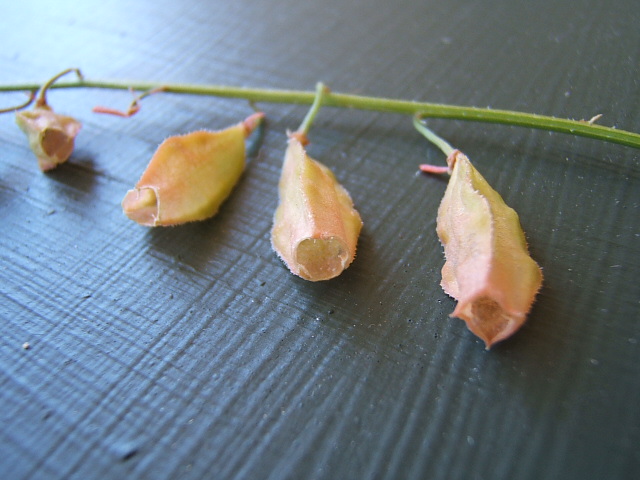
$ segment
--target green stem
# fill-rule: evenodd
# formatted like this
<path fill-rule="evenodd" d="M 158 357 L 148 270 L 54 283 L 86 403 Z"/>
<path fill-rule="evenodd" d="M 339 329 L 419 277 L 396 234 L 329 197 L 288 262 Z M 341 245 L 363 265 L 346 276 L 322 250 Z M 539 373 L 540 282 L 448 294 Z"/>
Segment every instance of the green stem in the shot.
<path fill-rule="evenodd" d="M 41 87 L 35 106 L 38 107 L 43 107 L 47 106 L 46 97 L 46 93 L 58 79 L 67 74 L 73 72 L 75 72 L 80 80 L 84 79 L 79 69 L 69 68 L 57 74 L 50 79 Z"/>
<path fill-rule="evenodd" d="M 576 135 L 628 146 L 640 149 L 640 134 L 598 125 L 584 121 L 571 120 L 513 111 L 449 105 L 327 92 L 324 96 L 323 105 L 344 108 L 349 108 L 415 115 L 419 113 L 421 118 L 439 118 L 502 124 L 519 126 Z M 285 103 L 292 104 L 312 104 L 316 96 L 314 92 L 291 90 L 281 90 L 215 85 L 181 84 L 166 84 L 138 81 L 93 80 L 85 79 L 72 82 L 61 82 L 54 84 L 50 88 L 82 88 L 150 90 L 161 87 L 165 92 L 199 95 L 207 95 L 231 98 L 240 98 L 255 102 Z M 0 85 L 0 92 L 31 90 L 39 89 L 39 85 L 31 83 Z"/>
<path fill-rule="evenodd" d="M 30 90 L 28 99 L 26 100 L 22 103 L 13 107 L 5 108 L 0 109 L 0 114 L 3 113 L 15 112 L 16 111 L 21 110 L 31 105 L 35 99 L 35 91 L 31 91 Z"/>
<path fill-rule="evenodd" d="M 303 138 L 307 138 L 308 132 L 313 122 L 323 103 L 324 97 L 329 91 L 322 82 L 318 82 L 316 86 L 315 97 L 313 102 L 305 117 L 295 133 Z"/>
<path fill-rule="evenodd" d="M 455 150 L 448 142 L 441 137 L 436 134 L 422 123 L 420 119 L 421 118 L 420 114 L 416 114 L 413 119 L 413 123 L 415 128 L 432 143 L 438 147 L 445 155 L 448 158 Z"/>

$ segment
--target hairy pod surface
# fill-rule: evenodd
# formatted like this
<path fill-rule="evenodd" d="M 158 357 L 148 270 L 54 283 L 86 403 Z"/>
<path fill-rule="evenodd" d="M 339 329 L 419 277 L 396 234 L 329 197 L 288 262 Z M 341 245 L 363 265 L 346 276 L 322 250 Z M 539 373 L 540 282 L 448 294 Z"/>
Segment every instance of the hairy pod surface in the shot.
<path fill-rule="evenodd" d="M 75 139 L 81 128 L 81 123 L 71 117 L 55 113 L 49 106 L 43 105 L 28 111 L 21 111 L 16 113 L 16 122 L 20 128 L 27 136 L 31 150 L 36 155 L 40 171 L 48 171 L 67 161 L 74 149 Z"/>
<path fill-rule="evenodd" d="M 308 156 L 299 139 L 291 135 L 286 153 L 279 185 L 280 202 L 275 213 L 272 234 L 272 246 L 291 272 L 307 280 L 314 281 L 328 280 L 339 275 L 351 264 L 355 257 L 358 237 L 362 227 L 362 222 L 347 191 L 339 184 L 334 175 L 326 166 Z"/>
<path fill-rule="evenodd" d="M 245 138 L 260 121 L 262 114 L 254 114 L 246 120 L 236 125 L 220 131 L 198 131 L 183 135 L 170 137 L 159 146 L 134 189 L 128 191 L 122 202 L 123 211 L 131 219 L 144 226 L 170 226 L 209 218 L 217 213 L 221 205 L 227 198 L 243 173 L 246 159 L 245 146 Z"/>
<path fill-rule="evenodd" d="M 445 292 L 456 299 L 458 303 L 452 315 L 465 321 L 469 329 L 484 341 L 487 348 L 515 333 L 524 322 L 542 282 L 542 270 L 529 255 L 525 237 L 517 214 L 486 181 L 464 154 L 456 150 L 447 158 L 451 175 L 445 194 L 438 211 L 437 232 L 444 247 L 446 261 L 442 269 L 442 286 Z"/>

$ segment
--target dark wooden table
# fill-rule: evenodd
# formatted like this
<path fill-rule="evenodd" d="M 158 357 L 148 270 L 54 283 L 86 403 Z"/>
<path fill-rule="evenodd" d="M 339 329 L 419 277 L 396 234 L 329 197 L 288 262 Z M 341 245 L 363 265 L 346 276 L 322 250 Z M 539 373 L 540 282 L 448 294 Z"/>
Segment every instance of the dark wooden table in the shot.
<path fill-rule="evenodd" d="M 70 161 L 51 173 L 41 174 L 12 113 L 0 115 L 0 477 L 10 479 L 130 478 L 415 479 L 640 479 L 640 151 L 594 140 L 516 127 L 437 120 L 429 125 L 466 153 L 520 216 L 533 256 L 544 268 L 545 282 L 525 327 L 512 338 L 487 352 L 460 320 L 448 318 L 455 304 L 439 287 L 442 250 L 435 232 L 435 217 L 447 180 L 416 174 L 420 162 L 442 163 L 443 156 L 415 132 L 407 115 L 322 108 L 311 133 L 310 154 L 331 167 L 352 196 L 365 222 L 356 261 L 340 278 L 313 284 L 292 276 L 271 250 L 269 236 L 288 129 L 298 127 L 307 106 L 260 103 L 269 123 L 240 183 L 217 217 L 199 224 L 150 230 L 125 218 L 119 202 L 137 180 L 160 141 L 171 135 L 233 124 L 253 111 L 247 101 L 160 93 L 144 100 L 140 114 L 128 120 L 90 113 L 95 104 L 126 108 L 131 97 L 124 91 L 77 89 L 50 92 L 51 107 L 84 123 Z M 319 79 L 340 92 L 517 110 L 582 120 L 603 113 L 600 124 L 640 132 L 640 11 L 635 1 L 512 2 L 430 1 L 176 1 L 43 2 L 24 0 L 0 5 L 0 83 L 41 82 L 66 67 L 79 67 L 87 77 L 312 90 Z M 24 94 L 2 93 L 0 107 L 20 102 Z"/>

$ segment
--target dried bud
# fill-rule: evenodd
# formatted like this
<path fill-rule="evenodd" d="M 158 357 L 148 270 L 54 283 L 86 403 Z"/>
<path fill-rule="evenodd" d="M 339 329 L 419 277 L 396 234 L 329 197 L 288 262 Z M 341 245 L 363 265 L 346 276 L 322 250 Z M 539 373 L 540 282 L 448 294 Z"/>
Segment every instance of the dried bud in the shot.
<path fill-rule="evenodd" d="M 446 262 L 442 270 L 442 286 L 446 293 L 459 301 L 452 316 L 463 319 L 470 330 L 484 341 L 487 348 L 515 333 L 525 321 L 527 314 L 542 283 L 542 273 L 535 261 L 529 256 L 526 241 L 516 212 L 505 204 L 500 195 L 493 189 L 460 151 L 454 150 L 447 160 L 451 176 L 443 199 L 438 211 L 437 232 L 444 247 Z"/>
<path fill-rule="evenodd" d="M 279 185 L 280 203 L 275 213 L 272 234 L 272 246 L 293 273 L 307 280 L 314 281 L 327 280 L 337 276 L 350 265 L 355 256 L 357 241 L 362 225 L 361 219 L 347 191 L 339 184 L 331 171 L 325 166 L 307 155 L 298 137 L 294 134 L 290 136 Z"/>
<path fill-rule="evenodd" d="M 81 123 L 71 117 L 57 114 L 45 104 L 40 105 L 29 111 L 21 111 L 16 113 L 16 122 L 28 137 L 30 147 L 38 159 L 39 166 L 42 171 L 47 171 L 66 161 L 72 153 L 74 148 L 74 140 L 81 128 Z"/>
<path fill-rule="evenodd" d="M 131 219 L 144 226 L 166 226 L 206 219 L 216 214 L 220 206 L 229 195 L 242 174 L 245 166 L 245 139 L 265 115 L 258 113 L 248 117 L 245 121 L 221 131 L 199 131 L 184 135 L 170 137 L 161 144 L 153 156 L 147 168 L 134 188 L 127 193 L 122 202 L 124 213 Z"/>

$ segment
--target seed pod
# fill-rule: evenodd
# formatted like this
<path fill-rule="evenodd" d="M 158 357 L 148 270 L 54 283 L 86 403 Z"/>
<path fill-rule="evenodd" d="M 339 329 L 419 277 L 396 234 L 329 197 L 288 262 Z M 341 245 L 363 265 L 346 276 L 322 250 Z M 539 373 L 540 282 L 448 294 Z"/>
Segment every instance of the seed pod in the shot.
<path fill-rule="evenodd" d="M 166 226 L 207 219 L 215 215 L 242 175 L 245 164 L 245 139 L 259 123 L 264 115 L 259 113 L 249 116 L 245 121 L 221 131 L 199 131 L 180 136 L 173 136 L 164 141 L 158 148 L 134 189 L 128 191 L 122 202 L 124 213 L 131 219 L 144 226 Z"/>
<path fill-rule="evenodd" d="M 279 184 L 280 202 L 275 213 L 272 234 L 272 246 L 291 271 L 302 278 L 312 281 L 328 280 L 337 276 L 349 266 L 355 257 L 357 241 L 363 223 L 347 191 L 339 184 L 331 171 L 324 165 L 308 156 L 299 139 L 295 134 L 290 136 Z"/>
<path fill-rule="evenodd" d="M 68 160 L 73 151 L 75 138 L 81 128 L 81 123 L 71 117 L 57 114 L 45 103 L 29 111 L 21 111 L 16 113 L 16 123 L 27 136 L 31 149 L 36 156 L 41 171 L 47 171 L 52 169 Z"/>
<path fill-rule="evenodd" d="M 467 157 L 456 149 L 447 159 L 451 176 L 445 194 L 438 211 L 437 232 L 444 247 L 446 261 L 442 269 L 442 286 L 446 293 L 459 301 L 452 315 L 463 319 L 470 330 L 484 341 L 487 348 L 515 333 L 523 324 L 542 282 L 542 272 L 534 260 L 529 256 L 526 241 L 516 212 L 505 204 L 501 197 L 472 165 Z"/>

